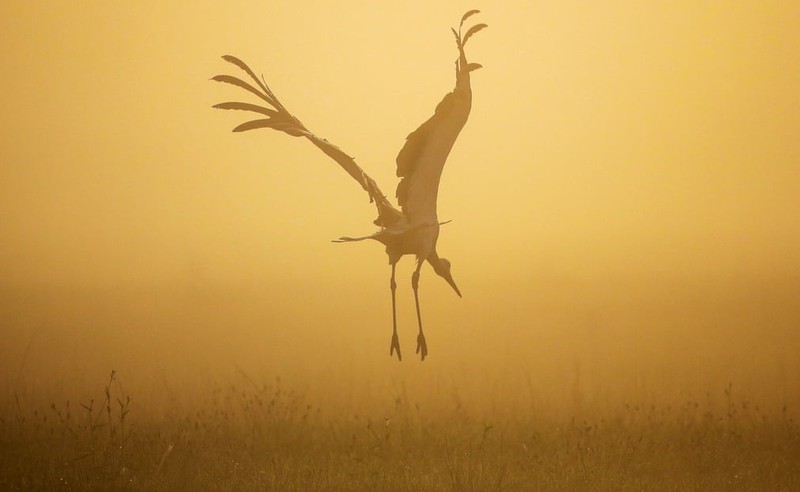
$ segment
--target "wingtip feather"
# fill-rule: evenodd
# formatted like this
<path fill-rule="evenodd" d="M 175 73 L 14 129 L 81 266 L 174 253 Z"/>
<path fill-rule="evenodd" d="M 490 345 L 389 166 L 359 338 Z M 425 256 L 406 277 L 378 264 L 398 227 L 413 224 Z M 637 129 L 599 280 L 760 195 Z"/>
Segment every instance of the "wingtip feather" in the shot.
<path fill-rule="evenodd" d="M 487 27 L 488 27 L 488 25 L 484 23 L 480 23 L 473 26 L 467 31 L 463 38 L 462 43 L 464 45 L 465 45 L 469 38 L 475 34 L 476 33 Z"/>
<path fill-rule="evenodd" d="M 472 9 L 465 13 L 462 17 L 460 25 L 463 26 L 464 22 L 470 17 L 475 14 L 480 13 L 480 10 L 476 9 Z"/>

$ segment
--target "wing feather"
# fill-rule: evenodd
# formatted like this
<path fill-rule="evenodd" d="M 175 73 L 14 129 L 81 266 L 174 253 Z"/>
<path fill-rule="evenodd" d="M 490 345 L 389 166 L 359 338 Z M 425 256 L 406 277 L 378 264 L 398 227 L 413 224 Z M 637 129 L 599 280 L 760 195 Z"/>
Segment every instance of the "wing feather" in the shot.
<path fill-rule="evenodd" d="M 212 80 L 237 86 L 246 90 L 254 94 L 268 103 L 273 106 L 276 106 L 275 101 L 269 98 L 269 96 L 263 93 L 248 83 L 236 77 L 227 75 L 219 75 L 212 77 Z"/>
<path fill-rule="evenodd" d="M 213 108 L 227 110 L 239 110 L 257 112 L 269 116 L 274 117 L 279 114 L 277 111 L 253 104 L 236 102 L 226 102 L 214 105 Z"/>
<path fill-rule="evenodd" d="M 461 130 L 466 123 L 471 109 L 472 96 L 469 73 L 481 66 L 476 63 L 468 64 L 463 47 L 467 38 L 484 28 L 486 24 L 479 24 L 469 29 L 462 39 L 460 32 L 453 29 L 459 51 L 456 74 L 456 86 L 438 104 L 433 115 L 408 136 L 396 159 L 397 169 L 397 176 L 401 178 L 396 191 L 398 202 L 411 224 L 432 223 L 438 222 L 436 207 L 438 189 L 442 171 L 451 150 Z M 461 25 L 468 18 L 479 11 L 472 10 L 463 15 Z"/>
<path fill-rule="evenodd" d="M 235 102 L 227 102 L 214 105 L 215 109 L 251 111 L 268 117 L 254 120 L 236 126 L 232 131 L 241 132 L 264 128 L 269 128 L 284 132 L 290 135 L 305 137 L 326 154 L 337 162 L 350 176 L 354 178 L 369 195 L 370 201 L 375 203 L 378 213 L 374 224 L 385 227 L 390 226 L 403 218 L 402 213 L 391 204 L 372 178 L 366 174 L 353 158 L 331 143 L 318 137 L 305 128 L 303 124 L 284 107 L 265 82 L 258 79 L 248 65 L 232 55 L 224 55 L 224 59 L 245 71 L 256 83 L 258 87 L 236 77 L 228 75 L 217 75 L 212 80 L 237 86 L 254 94 L 269 104 L 273 109 L 249 103 Z"/>
<path fill-rule="evenodd" d="M 487 27 L 488 27 L 488 25 L 484 23 L 480 23 L 482 24 L 477 24 L 471 27 L 466 33 L 463 38 L 462 43 L 462 44 L 466 44 L 467 40 L 473 35 L 483 29 Z"/>
<path fill-rule="evenodd" d="M 475 9 L 471 10 L 470 10 L 463 15 L 459 26 L 463 26 L 464 22 L 471 16 L 480 12 L 480 10 Z"/>

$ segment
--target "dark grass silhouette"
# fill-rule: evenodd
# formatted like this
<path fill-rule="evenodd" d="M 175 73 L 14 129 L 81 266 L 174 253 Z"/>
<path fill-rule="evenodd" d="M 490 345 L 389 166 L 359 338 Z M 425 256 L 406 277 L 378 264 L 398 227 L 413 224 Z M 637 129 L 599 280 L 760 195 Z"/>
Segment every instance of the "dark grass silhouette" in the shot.
<path fill-rule="evenodd" d="M 215 386 L 193 407 L 168 411 L 166 417 L 156 418 L 145 408 L 137 408 L 136 395 L 124 395 L 113 373 L 94 401 L 54 403 L 48 408 L 30 408 L 20 402 L 0 419 L 0 487 L 4 490 L 35 489 L 274 490 L 796 490 L 800 485 L 800 429 L 785 409 L 772 414 L 747 401 L 736 399 L 728 386 L 722 411 L 691 400 L 678 407 L 661 408 L 631 404 L 610 412 L 545 420 L 525 411 L 512 417 L 481 417 L 457 404 L 434 418 L 400 395 L 383 411 L 329 415 L 302 395 L 275 383 Z"/>

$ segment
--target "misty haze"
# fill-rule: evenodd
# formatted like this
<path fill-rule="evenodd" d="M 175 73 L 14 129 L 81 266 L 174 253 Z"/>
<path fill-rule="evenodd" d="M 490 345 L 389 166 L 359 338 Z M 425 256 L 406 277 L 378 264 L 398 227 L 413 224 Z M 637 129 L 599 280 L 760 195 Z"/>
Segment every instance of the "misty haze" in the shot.
<path fill-rule="evenodd" d="M 0 367 L 2 372 L 0 488 L 6 489 L 511 490 L 792 490 L 800 487 L 800 215 L 800 110 L 797 8 L 775 2 L 743 1 L 728 5 L 625 2 L 610 5 L 506 3 L 501 11 L 479 5 L 418 3 L 396 8 L 352 2 L 247 2 L 234 6 L 187 7 L 156 2 L 76 8 L 13 1 L 1 7 L 4 45 L 0 147 Z"/>

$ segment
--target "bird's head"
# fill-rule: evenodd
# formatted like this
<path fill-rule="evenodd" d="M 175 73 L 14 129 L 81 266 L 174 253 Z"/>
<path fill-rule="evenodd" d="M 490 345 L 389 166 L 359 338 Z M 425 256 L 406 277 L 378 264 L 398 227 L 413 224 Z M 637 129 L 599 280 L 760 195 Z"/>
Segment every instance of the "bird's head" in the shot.
<path fill-rule="evenodd" d="M 462 297 L 461 293 L 452 277 L 451 270 L 451 262 L 444 258 L 435 257 L 429 260 L 434 269 L 435 273 L 447 281 L 447 282 L 455 291 L 458 296 Z"/>

